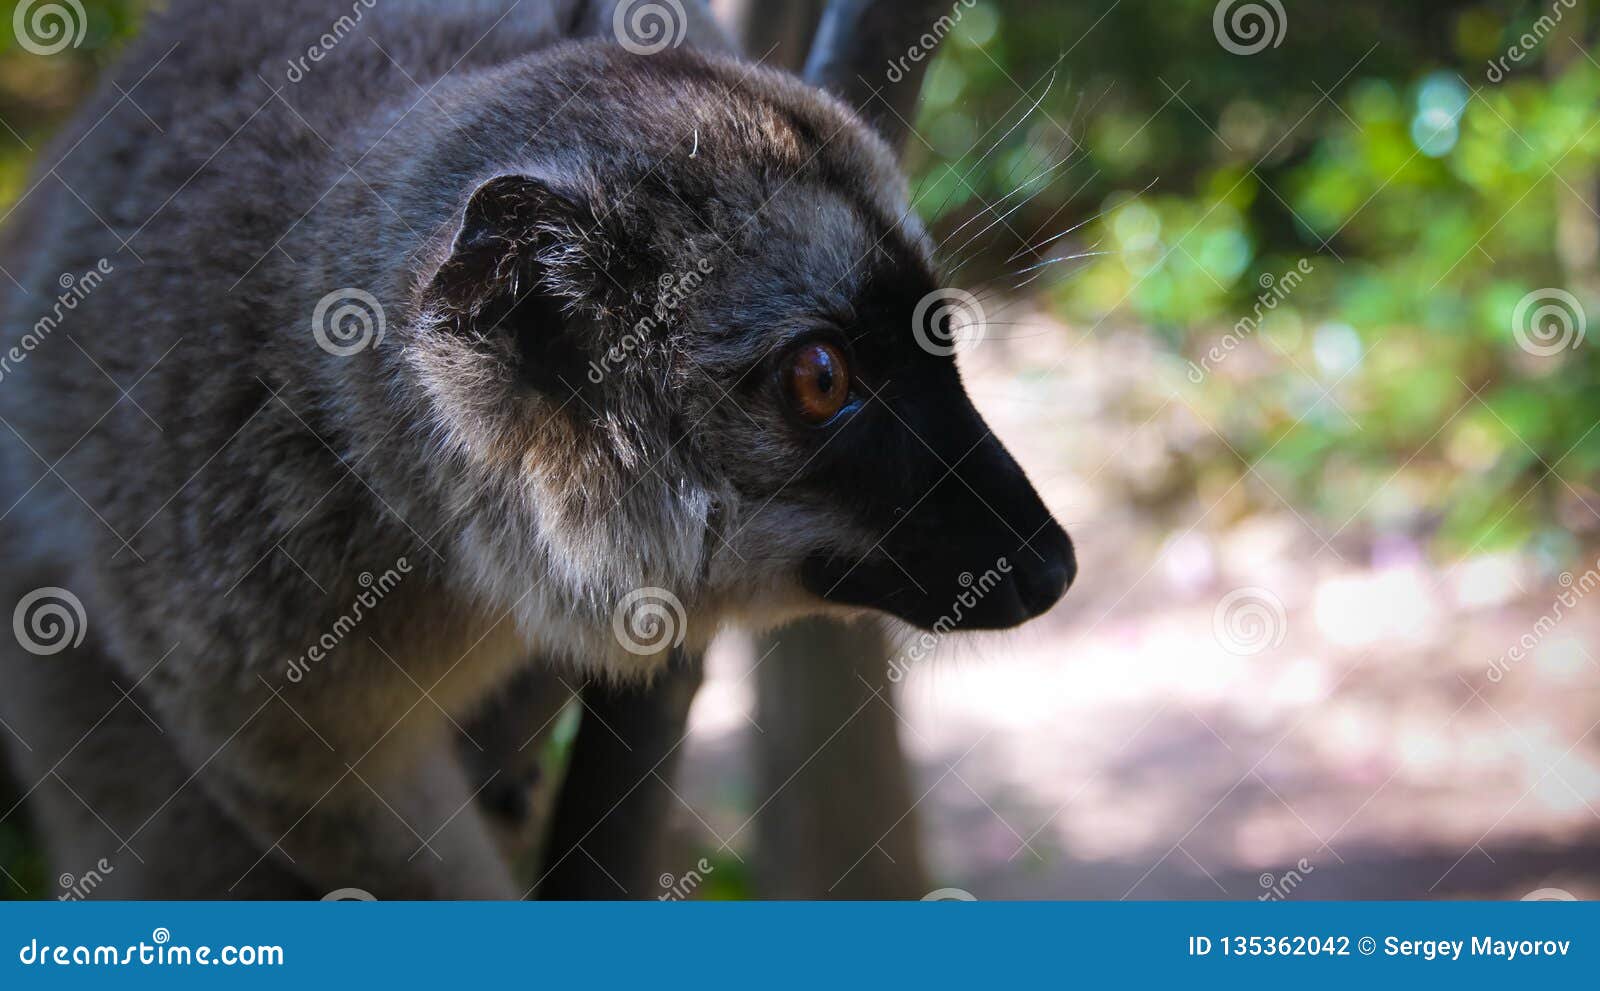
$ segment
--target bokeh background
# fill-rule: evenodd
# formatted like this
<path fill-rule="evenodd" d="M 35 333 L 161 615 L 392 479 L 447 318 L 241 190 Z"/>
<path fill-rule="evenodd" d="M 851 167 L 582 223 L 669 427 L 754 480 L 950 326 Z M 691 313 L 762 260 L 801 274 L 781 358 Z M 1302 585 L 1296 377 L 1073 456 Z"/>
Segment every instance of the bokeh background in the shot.
<path fill-rule="evenodd" d="M 1588 323 L 1600 313 L 1600 20 L 1585 1 L 1417 3 L 1171 0 L 958 0 L 959 21 L 932 66 L 907 152 L 916 205 L 944 246 L 952 282 L 975 291 L 986 319 L 960 360 L 975 400 L 1074 535 L 1082 564 L 1077 586 L 1052 614 L 1016 634 L 946 642 L 884 698 L 912 764 L 911 792 L 932 885 L 987 898 L 1517 898 L 1539 891 L 1600 898 L 1600 343 Z M 751 844 L 764 798 L 749 756 L 758 737 L 755 640 L 731 634 L 714 649 L 677 788 L 675 862 L 711 865 L 695 897 L 752 895 Z M 0 29 L 0 202 L 25 192 L 30 161 L 141 21 L 138 0 L 82 0 L 89 31 L 80 47 L 42 59 Z M 0 888 L 8 898 L 54 894 L 33 842 L 15 815 L 0 824 Z M 859 864 L 891 855 L 866 836 Z"/>

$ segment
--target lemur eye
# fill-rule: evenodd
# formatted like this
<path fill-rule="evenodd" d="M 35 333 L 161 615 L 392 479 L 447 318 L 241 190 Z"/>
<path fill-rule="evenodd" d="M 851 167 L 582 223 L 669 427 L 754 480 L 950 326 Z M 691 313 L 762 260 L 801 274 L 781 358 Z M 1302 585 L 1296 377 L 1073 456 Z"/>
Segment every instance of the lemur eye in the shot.
<path fill-rule="evenodd" d="M 850 395 L 850 375 L 845 359 L 840 350 L 826 343 L 812 342 L 801 346 L 788 356 L 780 372 L 784 393 L 795 414 L 806 423 L 820 425 L 830 420 L 844 408 Z"/>

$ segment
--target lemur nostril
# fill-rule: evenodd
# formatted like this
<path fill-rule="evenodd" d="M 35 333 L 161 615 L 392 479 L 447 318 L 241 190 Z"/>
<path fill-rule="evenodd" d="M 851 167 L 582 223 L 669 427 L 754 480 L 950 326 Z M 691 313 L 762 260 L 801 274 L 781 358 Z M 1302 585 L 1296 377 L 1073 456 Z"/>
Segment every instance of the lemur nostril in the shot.
<path fill-rule="evenodd" d="M 1077 567 L 1072 543 L 1063 530 L 1052 524 L 1053 532 L 1047 538 L 1033 541 L 1034 555 L 1024 550 L 1016 581 L 1018 597 L 1033 616 L 1046 611 L 1058 602 L 1076 577 Z"/>
<path fill-rule="evenodd" d="M 1030 570 L 1019 585 L 1019 594 L 1028 610 L 1035 615 L 1045 612 L 1060 600 L 1073 578 L 1073 569 L 1070 562 L 1059 560 L 1050 560 L 1036 569 Z"/>

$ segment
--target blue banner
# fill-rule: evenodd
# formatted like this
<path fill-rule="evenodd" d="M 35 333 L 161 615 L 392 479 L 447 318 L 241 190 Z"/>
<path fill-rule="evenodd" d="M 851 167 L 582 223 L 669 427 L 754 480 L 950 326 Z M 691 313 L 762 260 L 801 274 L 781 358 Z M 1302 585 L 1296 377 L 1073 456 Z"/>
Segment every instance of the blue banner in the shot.
<path fill-rule="evenodd" d="M 1560 979 L 1572 987 L 1596 985 L 1600 903 L 947 903 L 436 904 L 396 903 L 0 903 L 0 988 L 137 987 L 318 987 L 347 982 L 410 987 L 485 977 L 511 978 L 528 987 L 569 980 L 586 987 L 656 983 L 710 987 L 809 987 L 926 981 L 940 987 L 1010 985 L 1070 986 L 1173 978 L 1210 987 L 1265 980 L 1292 980 L 1296 987 L 1394 986 L 1433 979 L 1468 988 Z"/>

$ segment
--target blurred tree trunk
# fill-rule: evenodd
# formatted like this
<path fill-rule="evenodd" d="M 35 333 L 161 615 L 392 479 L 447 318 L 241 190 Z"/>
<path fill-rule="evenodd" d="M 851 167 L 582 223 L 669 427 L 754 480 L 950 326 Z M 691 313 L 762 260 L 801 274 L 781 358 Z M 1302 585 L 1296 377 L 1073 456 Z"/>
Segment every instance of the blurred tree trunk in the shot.
<path fill-rule="evenodd" d="M 870 623 L 850 624 L 817 618 L 794 624 L 775 634 L 758 672 L 757 790 L 767 803 L 756 818 L 757 875 L 762 896 L 787 899 L 852 899 L 919 898 L 929 890 L 907 760 L 903 752 L 889 694 L 874 699 L 872 689 L 882 684 L 889 651 L 880 631 Z"/>
<path fill-rule="evenodd" d="M 890 650 L 880 630 L 870 624 L 847 625 L 819 619 L 794 624 L 774 634 L 759 651 L 757 733 L 754 738 L 758 791 L 767 803 L 756 816 L 757 882 L 762 895 L 781 898 L 916 898 L 929 891 L 908 767 L 888 693 L 873 699 L 873 688 L 882 685 Z M 796 70 L 804 61 L 807 80 L 849 101 L 896 148 L 903 143 L 928 61 L 919 62 L 894 83 L 885 76 L 885 66 L 933 24 L 942 3 L 835 0 L 776 4 L 745 0 L 722 0 L 716 5 L 752 57 L 772 51 L 765 62 Z"/>
<path fill-rule="evenodd" d="M 823 9 L 823 0 L 791 0 L 779 3 L 768 0 L 712 0 L 713 11 L 739 42 L 744 51 L 752 58 L 760 59 L 766 65 L 799 71 L 805 62 Z"/>
<path fill-rule="evenodd" d="M 927 68 L 934 53 L 921 43 L 934 40 L 934 24 L 951 10 L 949 0 L 829 0 L 805 68 L 806 80 L 837 95 L 854 108 L 897 150 L 906 143 Z M 918 58 L 907 56 L 915 48 Z"/>
<path fill-rule="evenodd" d="M 1594 207 L 1600 207 L 1600 186 L 1593 168 L 1585 156 L 1569 156 L 1559 167 L 1563 181 L 1555 191 L 1557 198 L 1557 226 L 1556 249 L 1564 270 L 1568 287 L 1582 295 L 1590 295 L 1600 290 L 1600 272 L 1596 269 L 1600 256 L 1600 219 L 1594 214 Z M 1563 75 L 1574 61 L 1584 57 L 1580 44 L 1584 36 L 1585 8 L 1580 5 L 1566 12 L 1553 35 L 1546 42 L 1549 52 L 1545 67 L 1547 76 L 1554 81 Z"/>

